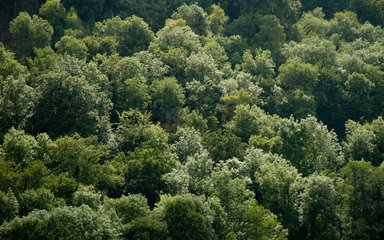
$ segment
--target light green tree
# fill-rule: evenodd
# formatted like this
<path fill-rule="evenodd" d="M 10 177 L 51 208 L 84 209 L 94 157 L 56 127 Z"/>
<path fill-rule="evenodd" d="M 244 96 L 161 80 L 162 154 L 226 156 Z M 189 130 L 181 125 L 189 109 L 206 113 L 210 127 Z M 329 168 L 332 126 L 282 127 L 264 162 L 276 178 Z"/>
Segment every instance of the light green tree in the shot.
<path fill-rule="evenodd" d="M 67 54 L 76 57 L 80 59 L 84 59 L 87 55 L 87 53 L 88 49 L 86 45 L 82 40 L 74 38 L 74 37 L 65 35 L 57 42 L 56 41 L 55 48 L 56 48 L 58 53 L 63 54 Z"/>
<path fill-rule="evenodd" d="M 2 81 L 3 81 L 9 77 L 13 76 L 16 77 L 27 72 L 25 67 L 16 60 L 13 52 L 6 48 L 3 43 L 0 43 L 0 86 L 4 85 L 3 84 Z"/>
<path fill-rule="evenodd" d="M 243 225 L 244 232 L 244 236 L 239 236 L 238 239 L 272 239 L 283 240 L 288 239 L 288 232 L 279 222 L 276 216 L 267 209 L 260 205 L 256 201 L 252 201 L 249 205 L 249 208 L 245 215 L 244 220 L 244 227 Z"/>
<path fill-rule="evenodd" d="M 38 99 L 38 95 L 36 90 L 28 85 L 24 77 L 22 76 L 16 77 L 10 76 L 0 83 L 0 122 L 2 126 L 0 129 L 0 136 L 3 136 L 9 128 L 14 127 L 19 129 L 25 127 L 29 119 L 33 114 L 34 109 Z"/>
<path fill-rule="evenodd" d="M 10 221 L 15 218 L 18 214 L 19 209 L 19 205 L 17 200 L 12 191 L 8 190 L 10 191 L 6 192 L 0 191 L 0 202 L 2 207 L 0 209 L 0 225 L 7 221 Z"/>
<path fill-rule="evenodd" d="M 38 146 L 36 139 L 32 136 L 27 134 L 22 130 L 16 130 L 15 128 L 11 128 L 4 138 L 4 141 L 2 145 L 2 151 L 4 155 L 5 159 L 15 162 L 19 166 L 25 167 L 34 160 Z"/>
<path fill-rule="evenodd" d="M 41 188 L 37 189 L 33 189 L 27 190 L 20 194 L 19 198 L 20 214 L 22 216 L 26 216 L 31 212 L 34 210 L 50 210 L 54 208 L 55 206 L 59 205 L 58 202 L 55 202 L 55 197 L 53 193 L 49 190 L 44 188 Z"/>
<path fill-rule="evenodd" d="M 60 207 L 48 212 L 45 210 L 35 211 L 23 218 L 17 218 L 10 222 L 5 224 L 0 227 L 0 237 L 7 239 L 52 239 L 59 238 L 64 236 L 76 239 L 116 239 L 119 235 L 118 228 L 108 217 L 97 212 L 85 205 L 78 207 Z"/>
<path fill-rule="evenodd" d="M 329 131 L 325 125 L 317 121 L 316 117 L 310 116 L 309 118 L 303 119 L 298 123 L 292 120 L 282 121 L 279 133 L 283 143 L 280 153 L 287 159 L 305 176 L 312 174 L 310 173 L 325 171 L 336 171 L 344 162 L 344 158 L 342 153 L 340 144 L 338 142 L 336 135 L 333 131 Z"/>
<path fill-rule="evenodd" d="M 194 155 L 203 152 L 202 137 L 200 133 L 200 132 L 196 130 L 192 127 L 188 128 L 178 128 L 177 132 L 175 134 L 176 140 L 174 144 L 173 143 L 173 147 L 178 157 L 178 158 L 181 162 L 185 162 L 189 156 L 193 156 Z"/>
<path fill-rule="evenodd" d="M 92 186 L 88 186 L 80 185 L 76 192 L 74 192 L 72 201 L 72 205 L 75 206 L 79 207 L 82 205 L 86 205 L 95 210 L 99 209 L 103 201 L 103 194 L 99 192 Z"/>
<path fill-rule="evenodd" d="M 123 112 L 120 116 L 120 122 L 115 131 L 116 139 L 118 146 L 119 150 L 125 152 L 131 151 L 138 147 L 148 148 L 152 148 L 164 151 L 168 150 L 168 140 L 169 136 L 167 132 L 157 124 L 153 124 L 150 120 L 151 116 L 150 114 L 145 112 L 143 113 L 138 110 L 128 110 L 130 111 Z"/>
<path fill-rule="evenodd" d="M 226 16 L 225 12 L 220 6 L 220 5 L 213 4 L 211 7 L 211 11 L 207 18 L 208 20 L 210 31 L 215 34 L 221 34 L 223 33 L 225 28 L 225 24 L 229 21 L 229 17 L 227 16 Z"/>
<path fill-rule="evenodd" d="M 335 44 L 331 40 L 322 38 L 316 36 L 312 36 L 304 39 L 300 42 L 294 42 L 292 41 L 284 45 L 282 52 L 283 56 L 287 59 L 297 58 L 306 63 L 309 63 L 313 65 L 318 65 L 326 67 L 330 67 L 335 65 L 336 61 L 336 57 L 337 53 Z"/>

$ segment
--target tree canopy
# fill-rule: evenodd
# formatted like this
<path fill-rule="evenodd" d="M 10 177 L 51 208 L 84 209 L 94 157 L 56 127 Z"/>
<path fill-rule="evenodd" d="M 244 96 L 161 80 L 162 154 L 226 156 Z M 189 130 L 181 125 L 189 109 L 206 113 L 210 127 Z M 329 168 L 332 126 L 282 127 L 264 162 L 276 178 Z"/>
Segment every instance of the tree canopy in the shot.
<path fill-rule="evenodd" d="M 153 240 L 188 239 L 237 240 L 384 239 L 384 0 L 82 0 L 1 0 L 0 5 L 0 239 L 112 239 Z"/>

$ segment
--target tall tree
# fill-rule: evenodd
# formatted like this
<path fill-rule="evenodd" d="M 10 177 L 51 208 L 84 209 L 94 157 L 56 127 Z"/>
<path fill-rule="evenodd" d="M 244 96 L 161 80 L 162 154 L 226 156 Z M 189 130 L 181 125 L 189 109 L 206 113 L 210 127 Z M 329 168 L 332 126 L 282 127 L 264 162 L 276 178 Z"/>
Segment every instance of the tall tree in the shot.
<path fill-rule="evenodd" d="M 329 177 L 318 175 L 312 175 L 304 180 L 304 190 L 300 197 L 301 203 L 300 208 L 303 231 L 306 239 L 340 239 L 337 233 L 338 221 L 336 213 L 336 203 L 337 197 L 333 182 Z"/>
<path fill-rule="evenodd" d="M 384 176 L 382 168 L 375 168 L 369 163 L 362 161 L 351 161 L 340 171 L 340 175 L 345 182 L 340 189 L 343 197 L 342 201 L 344 211 L 342 211 L 343 220 L 342 224 L 344 237 L 348 238 L 363 239 L 379 239 L 384 233 L 382 228 L 383 224 L 384 209 L 382 204 L 383 200 L 383 196 Z"/>
<path fill-rule="evenodd" d="M 197 34 L 201 35 L 205 35 L 207 32 L 208 28 L 207 13 L 200 7 L 196 4 L 188 5 L 184 4 L 177 8 L 177 9 L 172 15 L 173 20 L 174 19 L 184 19 L 186 22 L 188 26 L 190 26 L 193 31 Z"/>
<path fill-rule="evenodd" d="M 36 15 L 31 16 L 25 12 L 21 12 L 10 24 L 10 31 L 14 39 L 13 43 L 13 47 L 20 58 L 28 57 L 33 54 L 33 48 L 40 48 L 51 45 L 50 44 L 53 33 L 53 29 L 49 22 L 43 19 Z"/>
<path fill-rule="evenodd" d="M 33 114 L 34 109 L 37 102 L 38 96 L 37 91 L 33 88 L 27 85 L 26 81 L 23 76 L 16 77 L 10 76 L 6 79 L 0 85 L 0 121 L 1 125 L 0 132 L 0 138 L 12 127 L 20 129 L 25 127 L 29 119 Z"/>
<path fill-rule="evenodd" d="M 165 78 L 158 81 L 154 81 L 151 86 L 151 93 L 152 103 L 151 107 L 153 114 L 153 119 L 155 122 L 159 121 L 166 130 L 170 131 L 174 131 L 179 121 L 180 111 L 184 104 L 185 98 L 182 87 L 178 84 L 176 78 Z"/>
<path fill-rule="evenodd" d="M 66 10 L 63 5 L 62 6 L 61 0 L 48 0 L 40 7 L 39 11 L 39 15 L 48 21 L 52 27 L 53 27 L 54 31 L 53 39 L 56 40 L 60 38 L 64 33 L 66 16 Z"/>

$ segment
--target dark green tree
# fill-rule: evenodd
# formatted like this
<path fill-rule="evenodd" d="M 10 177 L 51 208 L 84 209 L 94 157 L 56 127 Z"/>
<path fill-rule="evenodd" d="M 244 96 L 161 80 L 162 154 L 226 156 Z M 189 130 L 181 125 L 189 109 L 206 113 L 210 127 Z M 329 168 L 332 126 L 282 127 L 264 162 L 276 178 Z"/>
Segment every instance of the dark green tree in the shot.
<path fill-rule="evenodd" d="M 149 206 L 147 204 L 147 199 L 141 195 L 137 194 L 131 194 L 129 195 L 124 195 L 117 199 L 106 199 L 104 206 L 107 210 L 108 209 L 115 211 L 122 224 L 128 224 L 137 219 L 145 217 L 150 214 Z"/>
<path fill-rule="evenodd" d="M 53 28 L 54 31 L 53 40 L 56 40 L 60 38 L 64 34 L 66 15 L 66 10 L 63 5 L 62 6 L 61 0 L 47 0 L 39 9 L 39 15 L 48 21 Z"/>
<path fill-rule="evenodd" d="M 161 80 L 153 82 L 151 86 L 151 94 L 152 102 L 151 107 L 153 115 L 153 120 L 156 122 L 160 122 L 165 129 L 169 131 L 172 131 L 176 129 L 176 126 L 179 122 L 180 111 L 184 104 L 185 98 L 183 90 L 181 86 L 177 82 L 176 78 L 166 78 Z"/>
<path fill-rule="evenodd" d="M 96 24 L 96 31 L 98 35 L 105 36 L 113 36 L 117 38 L 118 44 L 118 52 L 123 56 L 128 56 L 147 48 L 154 37 L 154 34 L 147 24 L 143 19 L 136 16 L 132 16 L 124 19 L 117 17 L 111 18 Z"/>
<path fill-rule="evenodd" d="M 83 136 L 97 135 L 101 141 L 108 141 L 109 137 L 109 112 L 111 108 L 111 103 L 106 94 L 96 85 L 92 85 L 82 77 L 76 77 L 64 72 L 50 72 L 42 76 L 42 80 L 47 84 L 42 90 L 40 99 L 36 105 L 35 113 L 31 119 L 31 130 L 34 132 L 47 132 L 52 138 L 56 138 L 65 134 L 69 134 L 78 133 Z M 56 119 L 62 119 L 59 121 Z"/>
<path fill-rule="evenodd" d="M 159 220 L 157 216 L 153 216 L 153 213 L 143 217 L 137 218 L 131 222 L 127 228 L 123 230 L 123 237 L 134 240 L 165 240 L 169 239 L 167 224 L 163 221 Z"/>
<path fill-rule="evenodd" d="M 303 231 L 307 239 L 340 239 L 337 232 L 338 224 L 338 220 L 336 212 L 337 195 L 333 182 L 331 178 L 315 174 L 310 176 L 304 180 L 304 190 L 301 195 L 300 198 L 301 203 L 300 208 Z"/>
<path fill-rule="evenodd" d="M 174 239 L 215 239 L 216 235 L 212 225 L 213 214 L 202 197 L 189 194 L 184 195 L 178 195 L 173 197 L 167 196 L 162 196 L 161 200 L 156 210 L 159 211 L 164 221 L 167 223 L 169 235 Z"/>
<path fill-rule="evenodd" d="M 50 44 L 53 33 L 53 29 L 49 22 L 41 18 L 36 15 L 31 16 L 25 12 L 21 12 L 10 24 L 10 32 L 14 39 L 13 43 L 13 47 L 18 56 L 23 59 L 33 54 L 33 48 L 40 48 L 51 45 Z"/>
<path fill-rule="evenodd" d="M 382 204 L 383 200 L 383 195 L 382 195 L 384 183 L 383 172 L 383 168 L 375 168 L 369 163 L 362 161 L 350 161 L 345 167 L 341 169 L 340 174 L 345 183 L 341 185 L 340 191 L 342 198 L 343 209 L 342 213 L 343 220 L 342 225 L 343 229 L 343 233 L 346 238 L 364 239 L 379 239 L 383 234 L 383 217 L 384 209 Z"/>
<path fill-rule="evenodd" d="M 133 152 L 129 153 L 126 157 L 127 170 L 125 174 L 125 189 L 127 193 L 139 193 L 146 197 L 150 206 L 153 207 L 156 202 L 159 201 L 159 196 L 162 191 L 166 190 L 166 186 L 165 182 L 162 178 L 163 175 L 171 171 L 176 165 L 176 161 L 174 156 L 162 152 L 157 149 L 146 148 L 142 149 L 138 148 Z"/>
<path fill-rule="evenodd" d="M 246 144 L 241 142 L 241 138 L 229 132 L 223 132 L 219 131 L 217 132 L 209 132 L 203 135 L 203 145 L 208 151 L 211 157 L 215 162 L 219 162 L 221 160 L 226 160 L 235 157 L 240 157 L 244 156 L 245 152 Z"/>
<path fill-rule="evenodd" d="M 49 190 L 44 188 L 39 188 L 41 189 L 32 189 L 24 191 L 19 197 L 20 214 L 21 216 L 25 216 L 27 215 L 34 210 L 40 210 L 44 209 L 47 210 L 51 210 L 55 205 L 59 205 L 58 202 L 55 202 L 55 198 L 53 193 Z"/>
<path fill-rule="evenodd" d="M 196 34 L 203 35 L 207 34 L 208 26 L 207 14 L 201 7 L 196 4 L 188 5 L 184 4 L 177 8 L 177 9 L 172 15 L 173 20 L 174 19 L 184 19 L 186 22 Z"/>
<path fill-rule="evenodd" d="M 68 173 L 70 177 L 76 178 L 78 182 L 86 184 L 96 184 L 100 170 L 100 164 L 106 159 L 109 154 L 109 150 L 107 146 L 98 144 L 96 137 L 83 138 L 78 135 L 74 135 L 73 137 L 67 136 L 59 138 L 54 141 L 55 147 L 50 153 L 50 156 L 46 163 L 49 168 L 53 170 L 57 174 L 64 173 Z"/>

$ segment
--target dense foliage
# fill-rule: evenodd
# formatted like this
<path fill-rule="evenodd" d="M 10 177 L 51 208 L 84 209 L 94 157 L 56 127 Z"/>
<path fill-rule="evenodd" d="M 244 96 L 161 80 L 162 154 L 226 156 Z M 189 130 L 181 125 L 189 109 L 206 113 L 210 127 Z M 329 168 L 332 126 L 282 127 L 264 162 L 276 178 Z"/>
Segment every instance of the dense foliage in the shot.
<path fill-rule="evenodd" d="M 141 1 L 125 0 L 23 0 L 17 1 L 5 0 L 0 5 L 0 239 L 280 239 L 384 239 L 384 54 L 384 2 L 379 0 L 267 0 L 206 0 L 202 1 L 176 0 Z"/>

